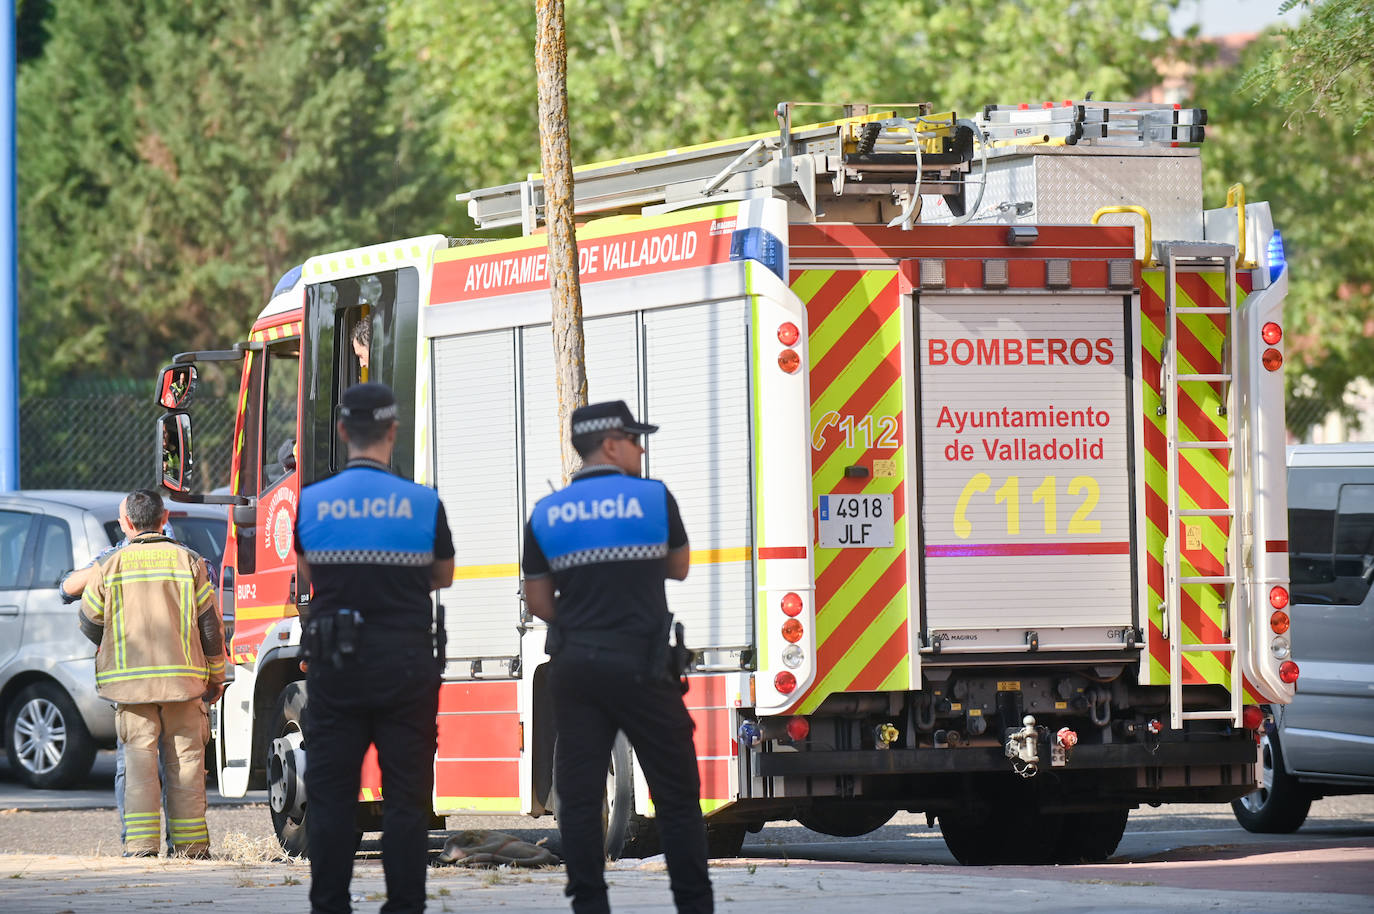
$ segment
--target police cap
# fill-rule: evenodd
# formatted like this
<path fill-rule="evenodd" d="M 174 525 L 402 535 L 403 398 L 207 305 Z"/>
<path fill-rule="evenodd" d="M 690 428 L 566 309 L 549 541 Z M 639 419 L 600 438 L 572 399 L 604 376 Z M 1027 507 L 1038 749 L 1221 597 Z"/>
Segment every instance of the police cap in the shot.
<path fill-rule="evenodd" d="M 623 400 L 616 400 L 587 405 L 574 410 L 571 419 L 571 436 L 575 445 L 580 438 L 590 435 L 612 430 L 618 430 L 630 434 L 641 435 L 656 432 L 659 426 L 636 421 L 629 408 Z"/>
<path fill-rule="evenodd" d="M 341 398 L 340 413 L 341 417 L 350 423 L 379 423 L 393 421 L 398 415 L 396 399 L 390 387 L 384 384 L 375 382 L 367 382 L 354 385 L 345 390 Z"/>

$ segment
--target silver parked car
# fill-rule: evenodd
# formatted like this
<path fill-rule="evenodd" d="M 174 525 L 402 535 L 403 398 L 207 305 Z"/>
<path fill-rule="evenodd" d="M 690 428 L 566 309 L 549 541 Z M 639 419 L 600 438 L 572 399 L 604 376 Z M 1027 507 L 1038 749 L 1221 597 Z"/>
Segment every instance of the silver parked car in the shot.
<path fill-rule="evenodd" d="M 95 694 L 94 647 L 78 630 L 76 604 L 63 603 L 58 590 L 58 580 L 124 538 L 118 523 L 118 507 L 124 492 L 37 490 L 0 494 L 0 717 L 4 726 L 4 745 L 12 771 L 33 788 L 69 787 L 89 774 L 96 749 L 115 745 L 113 707 Z M 177 539 L 204 555 L 218 576 L 227 529 L 225 508 L 169 503 L 173 531 Z"/>
<path fill-rule="evenodd" d="M 1261 742 L 1262 788 L 1232 804 L 1239 823 L 1252 832 L 1287 833 L 1300 828 L 1314 799 L 1337 794 L 1374 793 L 1374 586 L 1374 443 L 1334 445 L 1302 445 L 1288 448 L 1288 479 L 1291 637 L 1293 656 L 1301 671 L 1293 703 L 1273 709 L 1276 727 Z"/>

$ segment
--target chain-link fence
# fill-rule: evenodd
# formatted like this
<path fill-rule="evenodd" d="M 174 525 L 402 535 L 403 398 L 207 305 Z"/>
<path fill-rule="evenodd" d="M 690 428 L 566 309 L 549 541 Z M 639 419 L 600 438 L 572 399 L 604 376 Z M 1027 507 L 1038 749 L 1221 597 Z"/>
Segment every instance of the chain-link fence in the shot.
<path fill-rule="evenodd" d="M 101 391 L 24 399 L 20 406 L 20 481 L 23 489 L 95 489 L 125 491 L 159 482 L 160 442 L 156 440 L 155 422 L 164 411 L 153 402 L 150 383 L 108 382 Z M 208 491 L 229 484 L 231 448 L 235 406 L 234 398 L 223 394 L 206 397 L 201 391 L 189 407 L 193 422 L 195 466 L 193 483 L 196 491 Z"/>

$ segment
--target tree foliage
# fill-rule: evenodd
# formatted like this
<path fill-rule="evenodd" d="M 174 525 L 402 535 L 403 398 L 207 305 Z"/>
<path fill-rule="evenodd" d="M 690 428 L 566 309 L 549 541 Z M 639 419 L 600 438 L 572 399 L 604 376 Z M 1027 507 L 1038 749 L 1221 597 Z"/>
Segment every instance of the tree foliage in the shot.
<path fill-rule="evenodd" d="M 213 4 L 166 0 L 102 0 L 100 4 L 58 3 L 49 21 L 42 56 L 23 66 L 17 88 L 19 176 L 21 368 L 25 395 L 39 394 L 60 380 L 89 375 L 148 377 L 175 350 L 223 346 L 241 335 L 280 275 L 309 253 L 378 241 L 428 224 L 439 206 L 436 167 L 415 157 L 425 131 L 396 88 L 384 53 L 384 9 L 338 0 L 222 0 Z"/>
<path fill-rule="evenodd" d="M 1369 105 L 1327 103 L 1322 115 L 1293 119 L 1289 101 L 1301 85 L 1315 90 L 1304 71 L 1274 72 L 1268 68 L 1296 45 L 1311 46 L 1324 21 L 1313 14 L 1296 29 L 1269 32 L 1247 48 L 1237 66 L 1203 71 L 1195 82 L 1195 102 L 1209 109 L 1208 139 L 1203 148 L 1208 206 L 1222 206 L 1229 182 L 1244 182 L 1249 200 L 1268 200 L 1283 238 L 1291 275 L 1286 315 L 1290 412 L 1298 416 L 1319 415 L 1322 410 L 1348 411 L 1343 397 L 1352 379 L 1374 376 L 1374 261 L 1369 254 L 1369 239 L 1374 236 L 1374 148 L 1358 130 Z M 1257 74 L 1267 74 L 1270 89 L 1256 97 Z"/>
<path fill-rule="evenodd" d="M 1308 114 L 1353 121 L 1353 132 L 1359 132 L 1374 116 L 1374 0 L 1285 0 L 1280 11 L 1286 12 L 1300 6 L 1310 11 L 1299 27 L 1284 30 L 1248 70 L 1242 89 L 1259 97 L 1270 97 L 1283 109 L 1292 112 L 1289 122 L 1299 122 Z"/>
<path fill-rule="evenodd" d="M 567 29 L 573 153 L 576 162 L 596 161 L 770 129 L 777 101 L 933 102 L 938 110 L 968 111 L 985 102 L 1077 97 L 1092 89 L 1099 98 L 1128 96 L 1156 82 L 1154 61 L 1167 47 L 1167 16 L 1179 1 L 1129 0 L 972 0 L 956 5 L 933 0 L 718 0 L 674 4 L 655 0 L 568 0 Z M 391 46 L 415 93 L 431 100 L 454 190 L 512 182 L 538 170 L 537 116 L 532 75 L 534 4 L 491 0 L 399 0 L 391 15 Z"/>

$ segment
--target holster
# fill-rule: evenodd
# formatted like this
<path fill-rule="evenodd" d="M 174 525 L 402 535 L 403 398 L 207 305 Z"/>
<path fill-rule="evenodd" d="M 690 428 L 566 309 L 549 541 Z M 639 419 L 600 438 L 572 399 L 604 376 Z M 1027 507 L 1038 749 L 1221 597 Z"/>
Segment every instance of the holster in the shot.
<path fill-rule="evenodd" d="M 672 614 L 666 614 L 662 637 L 655 642 L 655 655 L 651 660 L 651 671 L 657 671 L 668 681 L 677 683 L 683 694 L 689 689 L 686 676 L 695 658 L 695 652 L 686 647 L 683 622 L 674 622 Z M 675 640 L 670 644 L 668 637 L 670 628 Z"/>
<path fill-rule="evenodd" d="M 328 664 L 340 670 L 346 659 L 356 656 L 361 637 L 362 617 L 356 610 L 340 609 L 333 612 L 313 617 L 308 622 L 302 642 L 305 656 L 312 664 Z"/>

